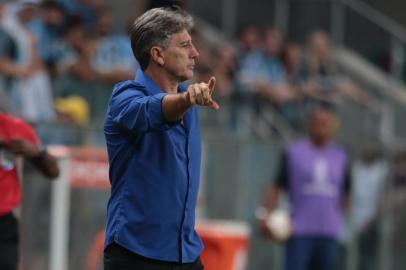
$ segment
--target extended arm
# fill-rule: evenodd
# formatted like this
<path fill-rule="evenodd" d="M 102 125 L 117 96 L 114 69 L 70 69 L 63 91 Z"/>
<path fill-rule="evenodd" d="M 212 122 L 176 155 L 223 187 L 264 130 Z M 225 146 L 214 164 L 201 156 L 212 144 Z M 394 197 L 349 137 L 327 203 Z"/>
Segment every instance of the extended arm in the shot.
<path fill-rule="evenodd" d="M 286 154 L 283 154 L 282 160 L 280 166 L 275 183 L 269 186 L 266 191 L 263 201 L 262 206 L 257 209 L 255 214 L 258 221 L 258 227 L 262 235 L 272 240 L 277 240 L 273 236 L 267 225 L 267 219 L 271 211 L 275 209 L 277 205 L 279 198 L 280 194 L 283 190 L 287 190 L 288 185 L 287 176 L 287 159 Z"/>
<path fill-rule="evenodd" d="M 33 163 L 35 167 L 39 169 L 41 173 L 43 173 L 46 177 L 51 178 L 56 178 L 59 174 L 59 170 L 56 159 L 45 150 L 40 150 L 39 146 L 26 140 L 20 139 L 15 139 L 11 141 L 8 147 L 17 155 L 21 155 L 25 158 Z"/>
<path fill-rule="evenodd" d="M 141 134 L 153 130 L 157 130 L 169 128 L 171 122 L 175 122 L 179 121 L 189 108 L 196 104 L 203 106 L 209 106 L 217 110 L 219 106 L 211 97 L 214 88 L 215 80 L 214 77 L 207 83 L 193 84 L 189 86 L 186 92 L 174 94 L 160 93 L 153 95 L 145 95 L 142 90 L 135 89 L 130 91 L 123 91 L 128 87 L 134 87 L 131 85 L 119 85 L 110 102 L 110 109 L 108 113 L 113 122 L 126 129 Z"/>

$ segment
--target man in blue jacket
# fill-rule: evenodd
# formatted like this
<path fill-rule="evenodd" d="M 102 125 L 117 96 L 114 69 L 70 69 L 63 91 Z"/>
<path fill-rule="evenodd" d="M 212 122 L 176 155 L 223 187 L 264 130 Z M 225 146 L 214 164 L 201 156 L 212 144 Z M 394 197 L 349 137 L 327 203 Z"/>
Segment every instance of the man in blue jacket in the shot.
<path fill-rule="evenodd" d="M 195 220 L 195 209 L 199 185 L 201 148 L 197 105 L 210 107 L 216 110 L 220 107 L 212 98 L 215 81 L 214 76 L 206 83 L 196 83 L 185 87 L 179 83 L 193 78 L 195 62 L 199 54 L 193 44 L 189 33 L 193 25 L 192 17 L 180 9 L 156 8 L 148 11 L 138 18 L 133 24 L 130 35 L 133 53 L 141 66 L 135 80 L 122 82 L 116 85 L 110 100 L 104 127 L 110 166 L 111 195 L 108 205 L 104 260 L 104 270 L 123 269 L 151 270 L 180 269 L 200 270 L 204 268 L 199 258 L 203 245 L 194 228 Z"/>

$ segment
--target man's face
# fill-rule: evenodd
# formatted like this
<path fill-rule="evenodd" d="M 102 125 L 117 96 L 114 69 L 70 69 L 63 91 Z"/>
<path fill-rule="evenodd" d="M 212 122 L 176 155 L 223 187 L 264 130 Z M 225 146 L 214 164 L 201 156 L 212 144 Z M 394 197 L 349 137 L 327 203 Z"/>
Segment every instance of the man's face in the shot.
<path fill-rule="evenodd" d="M 282 37 L 279 31 L 278 31 L 274 29 L 271 29 L 266 31 L 264 39 L 265 51 L 269 56 L 275 56 L 279 54 L 281 49 L 282 43 Z"/>
<path fill-rule="evenodd" d="M 18 15 L 20 19 L 23 23 L 27 23 L 33 20 L 33 19 L 37 17 L 38 13 L 39 10 L 37 6 L 32 4 L 25 4 L 22 8 L 18 13 Z"/>
<path fill-rule="evenodd" d="M 334 133 L 336 126 L 336 120 L 331 112 L 324 110 L 319 109 L 313 112 L 311 116 L 310 125 L 309 130 L 311 138 L 317 142 L 322 144 L 328 142 L 332 137 Z"/>
<path fill-rule="evenodd" d="M 258 30 L 254 27 L 250 27 L 246 29 L 245 29 L 241 35 L 240 39 L 243 44 L 244 47 L 249 50 L 253 49 L 259 46 L 260 40 L 260 36 Z"/>
<path fill-rule="evenodd" d="M 83 28 L 83 27 L 78 25 L 71 29 L 70 29 L 66 35 L 66 38 L 69 43 L 70 44 L 74 47 L 80 47 L 85 41 L 85 32 Z"/>
<path fill-rule="evenodd" d="M 314 33 L 311 38 L 311 44 L 312 50 L 318 54 L 320 56 L 324 57 L 330 54 L 330 45 L 328 37 L 325 33 L 321 32 L 317 32 L 319 33 Z"/>
<path fill-rule="evenodd" d="M 106 14 L 101 14 L 97 19 L 96 23 L 97 31 L 99 35 L 104 36 L 108 35 L 111 31 L 112 21 L 112 17 L 110 14 L 104 13 Z"/>
<path fill-rule="evenodd" d="M 291 44 L 287 46 L 286 55 L 286 59 L 285 59 L 288 64 L 295 67 L 299 66 L 302 60 L 302 52 L 299 46 L 295 44 Z"/>
<path fill-rule="evenodd" d="M 43 19 L 47 25 L 52 26 L 58 26 L 62 24 L 64 19 L 64 14 L 59 10 L 55 8 L 51 8 L 47 10 L 44 10 L 43 13 Z"/>
<path fill-rule="evenodd" d="M 188 80 L 192 78 L 194 73 L 195 63 L 196 60 L 199 55 L 197 51 L 192 42 L 191 37 L 186 30 L 179 33 L 173 35 L 171 39 L 167 48 L 163 49 L 162 53 L 164 61 L 163 67 L 169 75 L 177 80 L 181 81 Z"/>

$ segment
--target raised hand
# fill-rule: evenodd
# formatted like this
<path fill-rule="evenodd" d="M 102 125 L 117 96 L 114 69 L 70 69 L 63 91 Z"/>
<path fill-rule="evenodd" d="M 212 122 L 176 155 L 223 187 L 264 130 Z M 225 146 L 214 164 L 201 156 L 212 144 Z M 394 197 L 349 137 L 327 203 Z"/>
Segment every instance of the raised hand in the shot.
<path fill-rule="evenodd" d="M 187 91 L 183 93 L 183 97 L 186 102 L 191 105 L 209 106 L 210 107 L 216 110 L 217 110 L 221 107 L 212 99 L 212 95 L 214 91 L 216 82 L 216 78 L 215 77 L 211 77 L 209 81 L 206 83 L 198 83 L 192 84 L 188 87 Z"/>

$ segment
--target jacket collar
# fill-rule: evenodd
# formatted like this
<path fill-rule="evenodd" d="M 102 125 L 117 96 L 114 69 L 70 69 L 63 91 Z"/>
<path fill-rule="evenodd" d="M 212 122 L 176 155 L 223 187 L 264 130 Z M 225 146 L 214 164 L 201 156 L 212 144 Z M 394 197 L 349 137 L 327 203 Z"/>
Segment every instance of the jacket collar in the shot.
<path fill-rule="evenodd" d="M 145 87 L 145 90 L 151 95 L 162 93 L 166 93 L 165 91 L 161 89 L 155 81 L 154 81 L 146 74 L 140 69 L 138 69 L 136 73 L 136 76 L 134 82 L 139 84 Z M 187 88 L 187 82 L 183 82 L 179 84 L 178 89 L 178 93 L 185 92 Z"/>
<path fill-rule="evenodd" d="M 151 78 L 140 69 L 138 69 L 136 75 L 135 82 L 145 87 L 145 90 L 151 95 L 162 93 L 165 93 Z"/>

